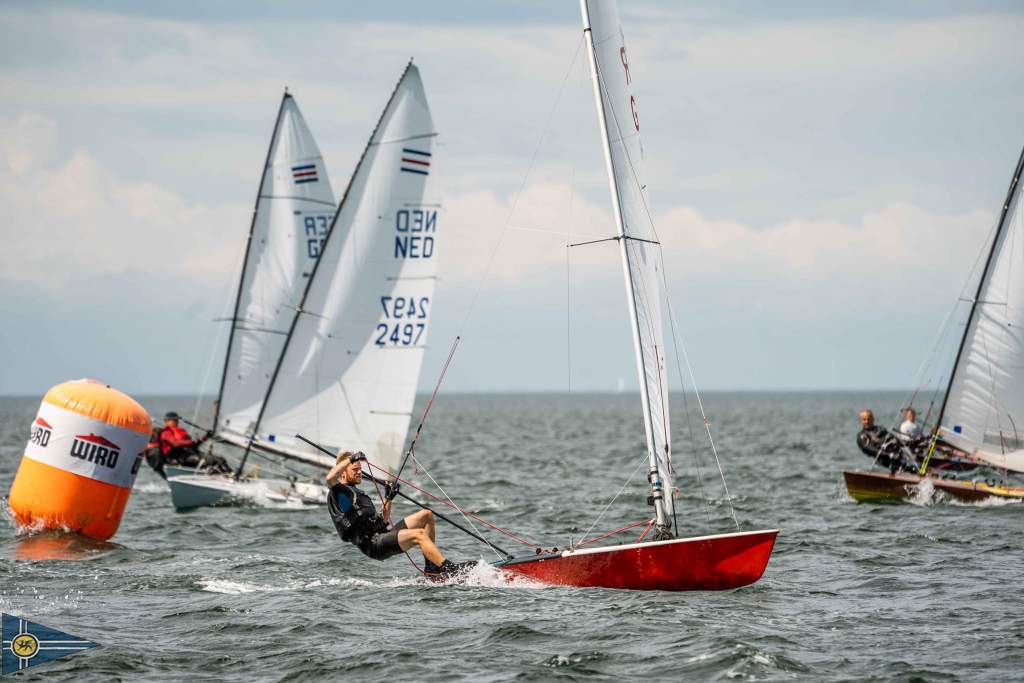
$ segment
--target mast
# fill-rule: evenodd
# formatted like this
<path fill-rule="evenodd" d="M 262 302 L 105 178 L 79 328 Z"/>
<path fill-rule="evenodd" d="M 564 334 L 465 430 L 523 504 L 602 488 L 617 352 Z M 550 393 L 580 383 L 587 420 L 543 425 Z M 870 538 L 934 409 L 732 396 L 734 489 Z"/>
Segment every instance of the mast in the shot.
<path fill-rule="evenodd" d="M 241 273 L 239 280 L 233 312 L 230 321 L 230 329 L 228 342 L 225 354 L 220 386 L 216 402 L 212 429 L 216 431 L 219 427 L 219 418 L 222 400 L 238 316 L 242 293 L 248 266 L 253 234 L 258 213 L 259 206 L 267 176 L 267 170 L 270 165 L 271 155 L 277 139 L 287 100 L 291 98 L 286 88 L 282 97 L 267 153 L 254 205 L 250 226 L 247 237 Z"/>
<path fill-rule="evenodd" d="M 967 338 L 971 330 L 971 324 L 975 317 L 977 307 L 981 298 L 1000 240 L 1005 229 L 1007 216 L 1024 167 L 1024 148 L 1022 148 L 1001 212 L 1000 218 L 984 268 L 982 272 L 960 343 L 936 422 L 936 435 L 941 427 L 949 396 L 955 380 L 958 368 Z"/>
<path fill-rule="evenodd" d="M 667 530 L 671 525 L 664 501 L 664 488 L 658 465 L 653 423 L 650 406 L 650 394 L 646 379 L 646 364 L 642 351 L 642 341 L 635 298 L 634 279 L 626 242 L 632 238 L 626 234 L 619 193 L 618 183 L 614 170 L 609 139 L 608 123 L 605 113 L 598 66 L 587 0 L 580 0 L 584 37 L 587 49 L 604 155 L 608 175 L 614 215 L 618 231 L 617 239 L 620 248 L 636 362 L 641 392 L 641 399 L 648 452 L 648 478 L 651 485 L 653 502 L 656 510 L 656 523 L 660 530 Z"/>
<path fill-rule="evenodd" d="M 321 260 L 319 257 L 315 262 L 300 299 L 272 375 L 242 458 L 234 476 L 236 480 L 240 477 L 253 446 L 269 400 L 300 317 L 304 312 L 303 308 L 319 270 Z M 374 139 L 412 63 L 411 58 L 388 100 L 355 167 L 338 206 L 321 250 L 321 254 L 325 253 L 335 230 L 336 225 Z M 282 453 L 286 457 L 295 457 Z"/>

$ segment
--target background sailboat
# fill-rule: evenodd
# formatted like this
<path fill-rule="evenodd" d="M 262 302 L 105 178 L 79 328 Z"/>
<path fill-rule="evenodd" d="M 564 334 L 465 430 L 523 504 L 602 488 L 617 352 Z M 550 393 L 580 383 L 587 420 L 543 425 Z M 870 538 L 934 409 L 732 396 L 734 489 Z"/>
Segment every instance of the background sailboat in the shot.
<path fill-rule="evenodd" d="M 246 448 L 240 471 L 253 449 L 319 468 L 330 468 L 334 460 L 294 436 L 302 432 L 334 450 L 342 448 L 370 452 L 377 464 L 395 473 L 408 429 L 427 337 L 437 270 L 437 235 L 440 206 L 436 188 L 435 131 L 418 68 L 410 62 L 403 73 L 361 157 L 322 243 L 322 253 L 296 303 L 263 392 L 255 406 L 224 417 L 224 426 L 252 417 L 243 431 L 224 430 L 224 439 Z M 231 489 L 244 496 L 245 482 L 210 476 L 170 479 L 171 487 L 201 496 L 204 490 Z M 324 501 L 324 489 L 302 489 L 302 498 Z"/>
<path fill-rule="evenodd" d="M 1020 179 L 1024 166 L 1023 149 L 1015 168 L 970 309 L 938 415 L 929 455 L 936 450 L 959 453 L 974 462 L 1006 473 L 1024 473 L 1024 334 L 1024 217 L 1020 196 Z M 844 476 L 850 495 L 859 500 L 907 497 L 922 480 L 922 476 L 855 471 L 845 471 Z M 977 481 L 954 481 L 947 478 L 927 477 L 936 488 L 958 497 L 972 500 L 989 497 L 1024 498 L 1024 487 L 995 483 L 990 469 Z M 924 475 L 930 461 L 927 457 L 919 474 Z"/>
<path fill-rule="evenodd" d="M 335 201 L 322 155 L 293 96 L 286 91 L 281 99 L 261 176 L 246 243 L 240 276 L 229 324 L 229 333 L 217 398 L 213 406 L 213 440 L 244 446 L 247 426 L 252 424 L 266 391 L 274 365 L 283 347 L 286 332 L 300 297 L 318 259 L 335 211 Z M 197 473 L 195 469 L 169 465 L 164 468 L 168 478 Z"/>
<path fill-rule="evenodd" d="M 335 212 L 335 201 L 321 154 L 292 96 L 286 93 L 283 97 L 268 154 L 252 219 L 234 310 L 213 422 L 215 438 L 245 446 L 270 384 L 274 368 L 286 342 L 288 330 L 303 292 L 319 258 Z"/>
<path fill-rule="evenodd" d="M 245 445 L 247 428 L 252 425 L 266 391 L 273 368 L 284 346 L 287 331 L 299 300 L 322 249 L 335 212 L 334 196 L 324 160 L 294 97 L 286 90 L 282 97 L 267 149 L 248 233 L 237 292 L 228 322 L 229 328 L 219 388 L 213 407 L 213 441 Z M 177 507 L 193 507 L 201 501 L 220 500 L 220 495 L 192 500 L 181 497 L 182 487 L 171 485 L 172 496 Z M 201 473 L 193 468 L 166 466 L 168 478 Z"/>

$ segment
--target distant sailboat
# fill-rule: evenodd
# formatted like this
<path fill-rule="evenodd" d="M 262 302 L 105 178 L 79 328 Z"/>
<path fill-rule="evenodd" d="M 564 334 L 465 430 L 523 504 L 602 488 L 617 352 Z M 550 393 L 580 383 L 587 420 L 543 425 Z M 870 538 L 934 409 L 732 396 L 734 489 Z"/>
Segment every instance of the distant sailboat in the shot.
<path fill-rule="evenodd" d="M 393 473 L 397 470 L 410 420 L 428 333 L 437 269 L 437 234 L 440 205 L 436 188 L 436 134 L 418 68 L 410 62 L 404 71 L 358 163 L 336 212 L 319 242 L 319 257 L 281 327 L 275 327 L 273 362 L 261 366 L 260 383 L 246 388 L 245 400 L 225 402 L 218 425 L 218 438 L 246 449 L 235 477 L 216 475 L 184 475 L 167 479 L 178 502 L 207 504 L 276 493 L 323 505 L 327 490 L 319 484 L 245 479 L 241 475 L 250 451 L 257 450 L 323 470 L 335 462 L 294 435 L 311 435 L 334 451 L 340 448 L 373 452 L 375 463 Z"/>
<path fill-rule="evenodd" d="M 651 590 L 704 590 L 733 588 L 756 582 L 766 569 L 778 531 L 774 530 L 740 532 L 691 538 L 677 538 L 668 405 L 669 399 L 665 370 L 661 304 L 663 281 L 660 263 L 660 247 L 647 206 L 638 119 L 631 74 L 616 4 L 610 0 L 581 0 L 584 38 L 588 52 L 617 231 L 616 237 L 621 254 L 640 389 L 648 458 L 649 502 L 656 512 L 650 528 L 652 541 L 592 548 L 574 548 L 496 562 L 501 569 L 545 582 L 562 585 Z"/>
<path fill-rule="evenodd" d="M 869 500 L 908 497 L 925 480 L 937 489 L 959 498 L 973 500 L 990 497 L 1007 498 L 1024 498 L 1024 487 L 995 482 L 990 476 L 984 481 L 957 480 L 927 473 L 933 452 L 953 453 L 973 462 L 1007 473 L 1024 473 L 1024 301 L 1024 211 L 1021 207 L 1020 180 L 1024 165 L 1023 149 L 1017 162 L 978 286 L 939 413 L 929 452 L 918 474 L 845 471 L 844 476 L 850 495 L 858 500 Z"/>

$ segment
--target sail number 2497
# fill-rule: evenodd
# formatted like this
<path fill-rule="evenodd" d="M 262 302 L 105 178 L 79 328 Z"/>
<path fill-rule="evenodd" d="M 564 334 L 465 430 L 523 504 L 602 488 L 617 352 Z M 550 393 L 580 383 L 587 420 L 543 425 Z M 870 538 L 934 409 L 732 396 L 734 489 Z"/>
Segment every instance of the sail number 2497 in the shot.
<path fill-rule="evenodd" d="M 380 299 L 384 317 L 387 322 L 382 322 L 377 325 L 375 342 L 376 346 L 407 346 L 419 344 L 425 330 L 430 300 L 426 297 L 382 296 Z"/>

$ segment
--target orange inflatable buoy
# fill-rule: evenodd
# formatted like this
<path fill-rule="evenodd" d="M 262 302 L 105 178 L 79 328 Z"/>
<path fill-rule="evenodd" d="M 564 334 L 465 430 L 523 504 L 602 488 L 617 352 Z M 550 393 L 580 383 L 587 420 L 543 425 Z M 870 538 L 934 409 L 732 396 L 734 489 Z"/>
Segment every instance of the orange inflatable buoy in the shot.
<path fill-rule="evenodd" d="M 117 531 L 151 432 L 151 419 L 147 411 L 128 395 L 94 380 L 76 380 L 54 386 L 45 395 L 31 428 L 30 437 L 9 494 L 9 504 L 18 525 L 46 529 L 67 529 L 95 539 L 107 540 Z"/>

